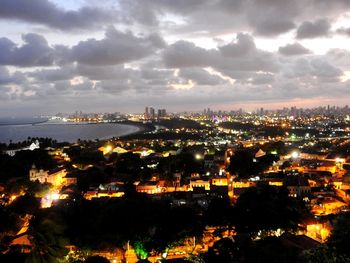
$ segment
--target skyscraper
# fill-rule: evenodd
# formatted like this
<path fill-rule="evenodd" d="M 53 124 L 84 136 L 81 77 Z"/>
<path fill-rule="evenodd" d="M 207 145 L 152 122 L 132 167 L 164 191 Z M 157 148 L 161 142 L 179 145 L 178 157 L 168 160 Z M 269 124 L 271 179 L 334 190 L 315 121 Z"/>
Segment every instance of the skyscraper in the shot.
<path fill-rule="evenodd" d="M 145 107 L 144 118 L 147 119 L 149 118 L 149 111 L 148 107 Z"/>
<path fill-rule="evenodd" d="M 150 107 L 149 110 L 149 117 L 152 119 L 156 118 L 155 117 L 155 109 L 152 107 Z"/>

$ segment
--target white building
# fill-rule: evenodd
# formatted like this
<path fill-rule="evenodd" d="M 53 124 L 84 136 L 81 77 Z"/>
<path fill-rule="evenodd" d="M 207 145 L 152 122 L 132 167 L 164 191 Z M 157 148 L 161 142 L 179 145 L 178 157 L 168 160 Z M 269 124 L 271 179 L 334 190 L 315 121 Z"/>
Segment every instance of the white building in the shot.
<path fill-rule="evenodd" d="M 32 151 L 36 149 L 39 149 L 40 148 L 39 141 L 37 140 L 30 145 L 30 146 L 18 149 L 14 149 L 5 151 L 6 154 L 10 156 L 14 156 L 16 153 L 16 152 L 24 150 L 28 150 Z"/>

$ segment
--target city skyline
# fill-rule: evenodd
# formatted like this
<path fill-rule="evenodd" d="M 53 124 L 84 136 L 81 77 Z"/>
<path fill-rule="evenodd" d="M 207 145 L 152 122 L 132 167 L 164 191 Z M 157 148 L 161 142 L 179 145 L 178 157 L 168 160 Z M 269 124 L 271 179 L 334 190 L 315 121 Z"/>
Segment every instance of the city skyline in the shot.
<path fill-rule="evenodd" d="M 171 112 L 187 111 L 199 111 L 207 107 L 224 110 L 239 109 L 253 110 L 261 107 L 271 109 L 296 106 L 301 108 L 334 105 L 343 106 L 349 104 L 350 65 L 347 61 L 350 55 L 350 2 L 344 0 L 324 1 L 305 0 L 301 1 L 277 1 L 273 0 L 227 1 L 163 1 L 155 0 L 145 1 L 129 0 L 111 1 L 81 0 L 77 1 L 41 0 L 2 0 L 0 4 L 0 45 L 2 52 L 0 56 L 0 117 L 51 114 L 58 112 L 75 110 L 103 112 L 119 111 L 124 112 L 143 112 L 145 105 L 153 105 L 161 109 L 165 108 Z"/>

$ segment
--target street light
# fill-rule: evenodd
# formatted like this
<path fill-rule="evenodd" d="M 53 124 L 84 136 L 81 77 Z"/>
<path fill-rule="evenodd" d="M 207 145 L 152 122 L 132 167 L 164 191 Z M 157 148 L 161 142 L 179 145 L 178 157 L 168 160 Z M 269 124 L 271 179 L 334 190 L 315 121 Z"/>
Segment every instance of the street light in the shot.
<path fill-rule="evenodd" d="M 299 152 L 295 151 L 294 150 L 291 154 L 291 156 L 293 159 L 297 159 L 299 156 Z"/>
<path fill-rule="evenodd" d="M 106 149 L 106 152 L 110 152 L 114 149 L 113 148 L 111 145 L 107 145 L 105 149 Z"/>

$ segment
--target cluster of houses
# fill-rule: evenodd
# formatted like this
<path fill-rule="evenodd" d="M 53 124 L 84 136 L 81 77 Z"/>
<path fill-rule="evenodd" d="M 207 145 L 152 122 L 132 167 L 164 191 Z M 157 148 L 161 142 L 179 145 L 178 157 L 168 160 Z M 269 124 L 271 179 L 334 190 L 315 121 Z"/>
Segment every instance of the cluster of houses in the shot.
<path fill-rule="evenodd" d="M 235 154 L 235 150 L 226 146 L 217 147 L 215 151 L 210 153 L 194 145 L 189 152 L 197 159 L 202 161 L 203 167 L 203 174 L 193 173 L 185 179 L 182 172 L 173 173 L 171 181 L 162 179 L 155 173 L 151 180 L 134 182 L 134 186 L 137 192 L 146 194 L 156 199 L 167 199 L 174 205 L 190 205 L 197 204 L 205 207 L 209 204 L 211 199 L 228 196 L 233 203 L 248 189 L 262 183 L 277 187 L 286 187 L 291 197 L 303 199 L 315 216 L 323 216 L 340 212 L 347 208 L 350 197 L 350 173 L 347 172 L 350 167 L 350 158 L 346 156 L 334 156 L 324 153 L 313 154 L 301 152 L 282 155 L 279 161 L 275 162 L 263 173 L 247 179 L 242 179 L 229 173 L 227 169 L 231 156 Z M 29 173 L 29 180 L 52 184 L 55 188 L 60 190 L 60 198 L 68 198 L 67 187 L 77 183 L 77 178 L 70 176 L 64 166 L 48 172 L 33 166 Z M 160 159 L 172 154 L 178 154 L 178 150 L 159 153 L 143 146 L 138 146 L 131 149 L 126 149 L 120 146 L 116 147 L 105 146 L 99 149 L 106 156 L 115 153 L 122 154 L 128 152 L 138 153 L 149 167 L 154 167 Z M 126 187 L 123 182 L 113 181 L 97 186 L 91 186 L 89 190 L 82 194 L 89 200 L 96 198 L 118 198 L 125 195 Z M 317 221 L 308 225 L 309 236 L 320 241 L 324 241 L 330 229 L 329 224 Z M 263 157 L 266 153 L 260 148 L 255 155 L 256 159 Z M 62 153 L 56 153 L 59 157 L 70 158 Z M 282 166 L 287 160 L 291 164 L 287 167 Z"/>

